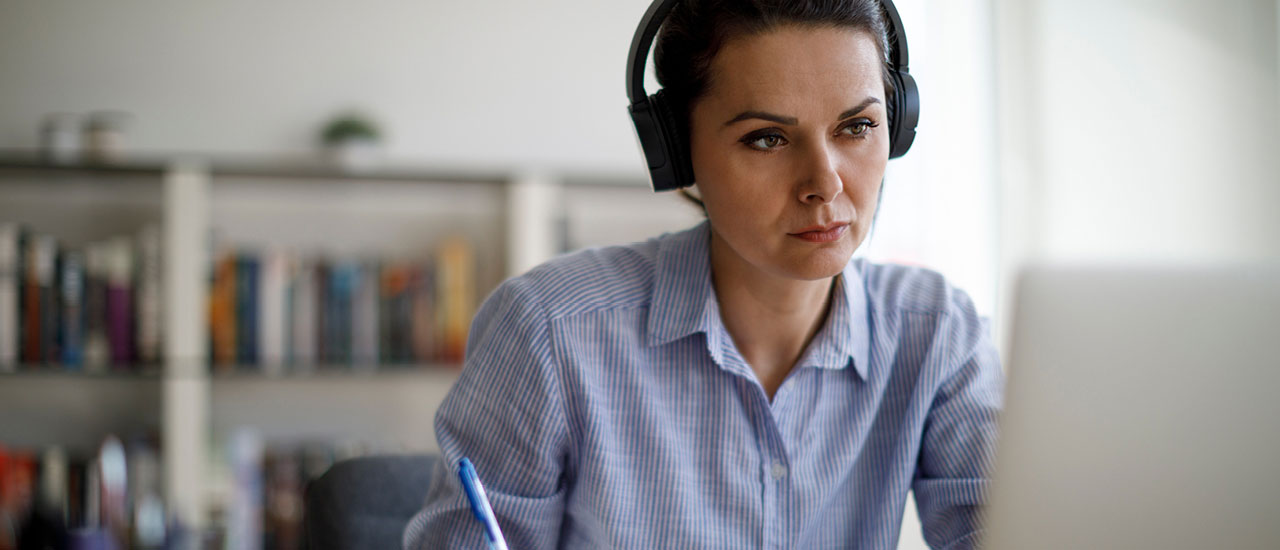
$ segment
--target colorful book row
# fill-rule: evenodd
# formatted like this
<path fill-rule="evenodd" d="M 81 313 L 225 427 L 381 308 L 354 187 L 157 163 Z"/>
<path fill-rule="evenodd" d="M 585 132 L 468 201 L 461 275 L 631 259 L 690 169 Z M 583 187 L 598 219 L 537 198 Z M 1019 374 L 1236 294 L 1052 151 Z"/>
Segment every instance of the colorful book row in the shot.
<path fill-rule="evenodd" d="M 232 250 L 218 254 L 212 264 L 209 301 L 210 359 L 216 371 L 231 371 L 237 367 L 259 369 L 270 374 L 310 370 L 318 366 L 373 367 L 380 365 L 460 364 L 468 330 L 475 307 L 475 263 L 472 245 L 462 238 L 444 239 L 428 257 L 409 261 L 314 257 L 279 251 Z"/>
<path fill-rule="evenodd" d="M 6 498 L 0 500 L 0 549 L 45 548 L 127 548 L 150 549 L 175 548 L 172 518 L 168 519 L 161 492 L 163 479 L 158 448 L 154 438 L 142 438 L 125 443 L 115 437 L 107 437 L 94 457 L 70 455 L 60 447 L 49 448 L 38 454 L 29 451 L 0 449 L 0 491 Z"/>
<path fill-rule="evenodd" d="M 55 236 L 33 231 L 16 223 L 0 223 L 0 372 L 53 367 L 84 371 L 133 370 L 158 364 L 161 350 L 161 247 L 159 227 L 148 226 L 135 236 L 120 236 L 80 248 L 64 246 Z"/>
<path fill-rule="evenodd" d="M 109 435 L 93 456 L 70 454 L 59 446 L 36 451 L 7 448 L 0 443 L 0 507 L 0 550 L 31 548 L 132 548 L 144 550 L 199 548 L 258 548 L 278 550 L 300 550 L 307 547 L 303 525 L 306 486 L 338 461 L 380 451 L 373 447 L 316 442 L 283 445 L 265 443 L 250 432 L 237 432 L 211 456 L 213 472 L 225 472 L 225 480 L 216 479 L 211 521 L 203 531 L 193 533 L 164 501 L 158 440 L 153 436 L 124 441 Z"/>

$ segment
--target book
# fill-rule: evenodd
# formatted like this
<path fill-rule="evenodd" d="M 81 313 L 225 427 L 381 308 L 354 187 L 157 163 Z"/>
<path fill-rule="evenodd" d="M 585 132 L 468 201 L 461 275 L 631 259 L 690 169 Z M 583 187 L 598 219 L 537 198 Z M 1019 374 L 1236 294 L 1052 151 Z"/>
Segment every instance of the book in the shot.
<path fill-rule="evenodd" d="M 474 290 L 475 268 L 474 254 L 469 242 L 459 237 L 445 239 L 438 248 L 437 259 L 439 271 L 438 290 L 440 303 L 438 308 L 441 340 L 439 344 L 439 355 L 441 361 L 460 364 L 463 359 L 468 329 L 474 313 Z"/>
<path fill-rule="evenodd" d="M 92 243 L 85 250 L 86 272 L 84 304 L 86 320 L 82 355 L 84 370 L 91 372 L 101 372 L 106 369 L 110 359 L 110 348 L 108 343 L 106 330 L 107 260 L 107 243 Z"/>
<path fill-rule="evenodd" d="M 236 360 L 236 263 L 234 253 L 227 252 L 220 255 L 214 263 L 214 271 L 210 286 L 209 315 L 211 351 L 213 362 L 221 370 L 229 370 Z"/>
<path fill-rule="evenodd" d="M 235 364 L 258 368 L 271 375 L 309 371 L 318 365 L 370 368 L 392 364 L 460 363 L 475 305 L 475 258 L 471 244 L 460 237 L 443 241 L 432 256 L 414 260 L 385 261 L 366 258 L 305 256 L 281 251 L 228 250 L 219 254 L 212 263 L 209 289 L 210 359 L 214 369 L 226 369 Z"/>
<path fill-rule="evenodd" d="M 33 234 L 26 242 L 26 276 L 20 304 L 23 318 L 21 333 L 21 361 L 31 365 L 57 362 L 56 338 L 58 328 L 56 314 L 57 297 L 55 293 L 57 242 L 53 236 L 45 234 Z"/>
<path fill-rule="evenodd" d="M 164 548 L 167 528 L 163 500 L 163 473 L 157 446 L 147 438 L 135 438 L 127 445 L 128 499 L 131 507 L 130 514 L 129 538 L 132 548 L 147 550 Z"/>
<path fill-rule="evenodd" d="M 324 362 L 336 365 L 350 365 L 353 360 L 352 350 L 354 310 L 354 295 L 361 275 L 358 263 L 350 260 L 340 260 L 331 265 L 329 281 L 329 291 L 326 297 L 325 318 L 327 325 L 325 340 L 328 354 Z"/>
<path fill-rule="evenodd" d="M 380 274 L 380 319 L 379 323 L 381 362 L 388 364 L 402 364 L 412 361 L 411 334 L 412 312 L 410 296 L 410 286 L 413 269 L 408 265 L 401 263 L 393 263 L 385 266 Z"/>
<path fill-rule="evenodd" d="M 318 325 L 316 271 L 314 262 L 306 259 L 297 259 L 291 266 L 290 296 L 291 304 L 291 335 L 289 351 L 289 362 L 294 371 L 305 371 L 313 368 L 316 362 L 316 338 L 319 329 Z"/>
<path fill-rule="evenodd" d="M 91 535 L 92 548 L 129 548 L 152 549 L 164 548 L 169 533 L 162 494 L 162 472 L 156 437 L 152 434 L 130 439 L 126 446 L 117 436 L 107 435 L 94 454 L 70 453 L 57 445 L 40 451 L 8 451 L 0 447 L 0 517 L 0 548 L 80 548 L 67 535 Z"/>
<path fill-rule="evenodd" d="M 86 322 L 86 311 L 84 306 L 86 273 L 84 252 L 69 250 L 64 253 L 60 265 L 60 301 L 59 316 L 60 320 L 61 362 L 68 369 L 77 370 L 83 366 L 84 337 Z"/>
<path fill-rule="evenodd" d="M 316 287 L 316 297 L 314 314 L 315 318 L 315 356 L 317 365 L 330 361 L 333 353 L 331 349 L 335 344 L 329 339 L 333 336 L 331 326 L 333 322 L 333 314 L 330 297 L 331 293 L 331 269 L 329 264 L 323 257 L 314 262 L 314 283 Z"/>
<path fill-rule="evenodd" d="M 260 550 L 263 546 L 263 515 L 264 503 L 262 462 L 263 464 L 264 444 L 261 438 L 255 433 L 246 429 L 240 429 L 231 435 L 228 446 L 232 477 L 232 482 L 226 521 L 226 547 L 242 550 Z"/>
<path fill-rule="evenodd" d="M 260 351 L 260 361 L 265 373 L 276 375 L 282 374 L 285 365 L 286 345 L 286 289 L 288 274 L 288 260 L 286 254 L 280 251 L 270 251 L 263 255 L 260 265 L 260 320 L 257 339 Z"/>
<path fill-rule="evenodd" d="M 134 299 L 133 276 L 134 254 L 130 239 L 122 237 L 111 240 L 105 251 L 106 273 L 106 331 L 112 368 L 116 370 L 131 370 L 136 362 L 134 330 Z"/>
<path fill-rule="evenodd" d="M 377 262 L 364 262 L 354 265 L 359 274 L 353 288 L 352 337 L 352 359 L 354 364 L 362 368 L 375 367 L 379 361 L 379 338 L 378 334 L 379 324 L 379 268 Z"/>
<path fill-rule="evenodd" d="M 17 223 L 0 223 L 0 372 L 12 372 L 16 369 L 19 357 L 18 350 L 20 317 L 19 312 L 19 299 L 22 278 L 19 269 L 19 256 L 21 249 L 21 236 L 22 230 Z"/>
<path fill-rule="evenodd" d="M 410 303 L 410 323 L 410 348 L 412 361 L 426 363 L 437 359 L 437 329 L 436 292 L 437 288 L 434 264 L 429 260 L 414 267 L 411 272 Z"/>
<path fill-rule="evenodd" d="M 40 476 L 38 501 L 41 507 L 55 514 L 65 525 L 69 518 L 68 499 L 69 486 L 68 481 L 68 458 L 65 451 L 59 446 L 48 447 L 41 455 L 40 470 Z"/>
<path fill-rule="evenodd" d="M 36 493 L 37 474 L 36 470 L 37 462 L 33 455 L 20 451 L 10 451 L 0 448 L 0 486 L 3 490 L 4 501 L 0 501 L 0 547 L 17 548 L 18 535 L 17 528 L 24 519 L 25 512 L 32 507 Z"/>
<path fill-rule="evenodd" d="M 304 507 L 304 489 L 299 462 L 296 454 L 272 449 L 268 449 L 265 459 L 264 471 L 265 475 L 264 540 L 265 547 L 277 550 L 298 550 L 303 547 L 302 524 L 302 511 Z"/>
<path fill-rule="evenodd" d="M 235 285 L 236 307 L 236 362 L 243 366 L 257 365 L 259 354 L 258 329 L 260 322 L 259 286 L 260 282 L 260 262 L 256 255 L 241 252 L 236 259 L 236 281 Z"/>
<path fill-rule="evenodd" d="M 136 346 L 138 362 L 143 365 L 153 366 L 159 363 L 161 355 L 163 325 L 161 321 L 162 281 L 161 248 L 161 231 L 157 225 L 146 225 L 137 237 L 137 274 L 135 298 L 136 302 Z"/>

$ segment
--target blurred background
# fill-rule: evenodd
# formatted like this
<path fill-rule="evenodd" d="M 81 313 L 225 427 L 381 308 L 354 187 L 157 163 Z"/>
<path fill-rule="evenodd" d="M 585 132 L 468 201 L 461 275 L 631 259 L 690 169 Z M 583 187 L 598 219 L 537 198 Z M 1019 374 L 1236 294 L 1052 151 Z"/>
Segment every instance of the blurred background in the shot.
<path fill-rule="evenodd" d="M 651 193 L 626 111 L 623 62 L 646 0 L 442 1 L 114 2 L 84 3 L 0 0 L 0 518 L 0 550 L 18 538 L 16 526 L 45 510 L 65 524 L 101 526 L 139 547 L 161 547 L 179 522 L 207 547 L 298 548 L 303 486 L 335 460 L 363 454 L 434 451 L 431 414 L 456 374 L 469 316 L 495 284 L 556 254 L 588 246 L 625 243 L 696 224 L 701 215 L 676 197 Z M 909 155 L 891 162 L 878 225 L 859 255 L 937 268 L 972 296 L 1003 347 L 1015 274 L 1028 263 L 1239 263 L 1280 259 L 1280 85 L 1280 3 L 1275 0 L 899 0 L 923 105 L 918 138 Z M 908 510 L 901 548 L 923 548 L 913 510 Z M 105 467 L 128 456 L 124 486 Z"/>

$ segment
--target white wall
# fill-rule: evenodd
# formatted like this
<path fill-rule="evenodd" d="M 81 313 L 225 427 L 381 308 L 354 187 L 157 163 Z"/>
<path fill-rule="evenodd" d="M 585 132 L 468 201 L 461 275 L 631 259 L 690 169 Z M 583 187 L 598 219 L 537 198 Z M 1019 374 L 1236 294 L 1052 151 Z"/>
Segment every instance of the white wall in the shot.
<path fill-rule="evenodd" d="M 1280 258 L 1280 217 L 1274 214 L 1280 197 L 1280 179 L 1276 154 L 1280 149 L 1280 93 L 1277 89 L 1277 3 L 1273 0 L 1042 0 L 1034 2 L 1003 0 L 1003 105 L 1006 206 L 1014 218 L 1008 225 L 1009 258 L 1072 261 L 1211 261 Z"/>
<path fill-rule="evenodd" d="M 910 68 L 920 90 L 921 111 L 916 140 L 907 156 L 890 161 L 874 234 L 861 252 L 873 259 L 920 264 L 940 271 L 956 285 L 968 292 L 983 315 L 994 315 L 998 288 L 998 222 L 995 93 L 991 0 L 900 0 L 896 2 L 909 39 Z"/>
<path fill-rule="evenodd" d="M 84 112 L 104 108 L 127 110 L 137 116 L 127 140 L 137 150 L 259 154 L 310 150 L 321 123 L 340 109 L 367 108 L 386 127 L 390 156 L 425 162 L 491 166 L 564 166 L 640 173 L 640 159 L 625 111 L 624 61 L 633 29 L 648 3 L 644 0 L 610 1 L 567 0 L 466 2 L 382 0 L 355 3 L 332 0 L 268 2 L 237 0 L 177 3 L 136 0 L 101 2 L 0 1 L 0 147 L 35 147 L 41 114 L 52 111 Z"/>

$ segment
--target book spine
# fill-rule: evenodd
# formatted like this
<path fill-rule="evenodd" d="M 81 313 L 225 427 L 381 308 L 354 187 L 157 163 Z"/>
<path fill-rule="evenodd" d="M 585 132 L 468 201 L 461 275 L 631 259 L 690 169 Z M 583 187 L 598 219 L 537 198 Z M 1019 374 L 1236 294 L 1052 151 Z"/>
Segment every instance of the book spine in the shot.
<path fill-rule="evenodd" d="M 100 243 L 88 245 L 86 252 L 86 275 L 84 307 L 85 311 L 85 328 L 83 357 L 85 371 L 98 372 L 105 370 L 109 361 L 110 349 L 106 333 L 107 259 L 108 254 L 107 245 Z"/>
<path fill-rule="evenodd" d="M 333 348 L 331 323 L 333 323 L 332 304 L 330 283 L 332 267 L 328 261 L 322 259 L 316 263 L 315 270 L 316 299 L 314 312 L 316 321 L 315 343 L 316 349 L 316 360 L 319 365 L 332 361 Z"/>
<path fill-rule="evenodd" d="M 403 265 L 400 269 L 400 284 L 393 300 L 395 310 L 392 315 L 395 344 L 394 343 L 396 361 L 403 364 L 411 363 L 415 361 L 413 345 L 414 309 L 413 292 L 413 276 L 414 270 L 412 265 Z"/>
<path fill-rule="evenodd" d="M 305 500 L 305 492 L 308 480 L 304 478 L 300 453 L 292 449 L 283 450 L 269 448 L 265 460 L 266 489 L 264 539 L 266 548 L 285 549 L 297 549 L 304 548 L 303 516 L 297 510 Z"/>
<path fill-rule="evenodd" d="M 231 466 L 232 482 L 226 524 L 226 547 L 241 550 L 261 550 L 263 542 L 263 503 L 264 499 L 262 466 L 263 462 L 264 446 L 260 436 L 252 432 L 242 429 L 232 434 L 228 444 Z"/>
<path fill-rule="evenodd" d="M 282 373 L 285 361 L 286 309 L 287 259 L 284 253 L 279 251 L 271 251 L 262 256 L 260 291 L 260 312 L 261 322 L 259 326 L 258 339 L 261 353 L 260 358 L 264 372 L 277 375 Z"/>
<path fill-rule="evenodd" d="M 246 366 L 257 365 L 259 352 L 258 339 L 258 327 L 260 323 L 259 296 L 259 259 L 246 253 L 240 255 L 237 261 L 236 309 L 237 329 L 237 359 L 239 364 Z"/>
<path fill-rule="evenodd" d="M 22 361 L 31 365 L 56 363 L 57 310 L 57 297 L 55 291 L 57 242 L 51 235 L 34 235 L 27 243 L 27 272 L 22 304 L 24 312 L 22 342 Z"/>
<path fill-rule="evenodd" d="M 394 364 L 402 362 L 400 355 L 401 347 L 401 342 L 403 335 L 399 317 L 399 300 L 407 284 L 403 267 L 398 264 L 386 264 L 379 275 L 380 284 L 379 288 L 380 296 L 379 327 L 381 362 L 387 364 Z"/>
<path fill-rule="evenodd" d="M 151 366 L 159 364 L 162 344 L 161 301 L 162 286 L 161 277 L 161 231 L 156 225 L 147 225 L 138 236 L 138 272 L 136 289 L 137 339 L 137 346 L 138 361 L 142 364 Z"/>
<path fill-rule="evenodd" d="M 133 263 L 133 251 L 129 239 L 116 239 L 111 242 L 108 263 L 106 306 L 107 334 L 110 350 L 111 363 L 116 370 L 128 370 L 136 363 L 134 330 L 133 291 L 132 285 Z"/>
<path fill-rule="evenodd" d="M 295 322 L 294 314 L 295 308 L 297 273 L 296 272 L 298 265 L 296 259 L 292 256 L 286 256 L 284 271 L 283 304 L 282 312 L 283 318 L 283 351 L 282 370 L 287 370 L 289 366 L 294 364 L 295 358 L 294 344 Z"/>
<path fill-rule="evenodd" d="M 221 254 L 215 263 L 210 302 L 210 322 L 213 362 L 219 370 L 229 370 L 236 360 L 236 318 L 235 314 L 236 294 L 236 265 L 234 253 Z"/>
<path fill-rule="evenodd" d="M 354 293 L 358 272 L 357 268 L 348 262 L 337 262 L 332 273 L 330 302 L 332 317 L 331 329 L 333 348 L 331 360 L 334 364 L 343 365 L 348 365 L 352 362 L 353 302 Z"/>
<path fill-rule="evenodd" d="M 56 238 L 52 236 L 45 236 L 41 239 L 38 278 L 40 289 L 40 321 L 41 355 L 40 362 L 46 365 L 55 365 L 61 360 L 59 333 L 60 329 L 59 318 L 60 301 L 59 297 L 60 249 Z"/>
<path fill-rule="evenodd" d="M 358 278 L 354 292 L 353 331 L 353 360 L 357 365 L 368 368 L 376 367 L 379 360 L 379 337 L 378 333 L 379 319 L 379 268 L 376 262 L 365 262 L 358 266 Z"/>
<path fill-rule="evenodd" d="M 425 262 L 413 269 L 413 283 L 411 287 L 410 305 L 411 346 L 413 361 L 420 363 L 429 363 L 437 360 L 436 319 L 436 288 L 433 265 L 431 262 Z"/>
<path fill-rule="evenodd" d="M 292 320 L 292 339 L 290 363 L 295 370 L 300 371 L 310 370 L 316 364 L 316 336 L 318 330 L 316 272 L 315 265 L 310 261 L 299 259 L 295 264 L 292 288 L 293 299 Z"/>
<path fill-rule="evenodd" d="M 58 521 L 64 521 L 69 516 L 67 506 L 69 489 L 68 480 L 68 456 L 62 447 L 55 445 L 45 449 L 41 454 L 39 467 L 40 479 L 39 484 L 40 492 L 37 501 L 52 518 Z"/>
<path fill-rule="evenodd" d="M 475 269 L 474 264 L 474 255 L 468 242 L 460 238 L 453 238 L 442 243 L 438 255 L 439 278 L 438 283 L 440 325 L 441 333 L 440 352 L 442 361 L 450 363 L 462 363 L 465 347 L 468 327 L 474 314 L 473 310 Z"/>
<path fill-rule="evenodd" d="M 20 276 L 19 272 L 20 228 L 16 223 L 0 224 L 0 372 L 14 372 L 18 362 L 18 335 L 20 318 L 19 311 Z"/>
<path fill-rule="evenodd" d="M 29 364 L 35 364 L 41 361 L 42 355 L 41 347 L 40 290 L 38 281 L 39 237 L 31 234 L 24 242 L 23 261 L 23 288 L 21 298 L 21 306 L 23 318 L 21 328 L 21 362 Z"/>
<path fill-rule="evenodd" d="M 68 370 L 80 370 L 83 366 L 83 354 L 85 323 L 85 309 L 84 305 L 86 272 L 84 253 L 77 251 L 68 251 L 63 256 L 61 267 L 61 310 L 60 314 L 62 327 L 61 332 L 61 361 Z"/>

